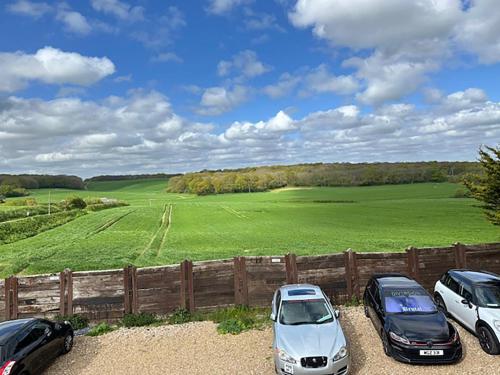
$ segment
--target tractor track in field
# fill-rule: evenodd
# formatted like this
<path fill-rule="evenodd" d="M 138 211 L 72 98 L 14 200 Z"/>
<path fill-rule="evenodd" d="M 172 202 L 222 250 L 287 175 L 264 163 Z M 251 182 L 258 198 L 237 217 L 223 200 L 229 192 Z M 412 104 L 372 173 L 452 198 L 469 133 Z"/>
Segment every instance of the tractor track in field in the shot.
<path fill-rule="evenodd" d="M 95 230 L 89 233 L 85 238 L 89 238 L 90 237 L 98 234 L 108 229 L 125 217 L 132 213 L 136 211 L 137 210 L 130 210 L 124 214 L 117 216 L 113 218 L 102 225 Z"/>
<path fill-rule="evenodd" d="M 247 216 L 236 210 L 230 207 L 226 206 L 220 205 L 221 208 L 227 212 L 241 219 L 248 219 L 248 216 Z"/>
<path fill-rule="evenodd" d="M 154 253 L 156 257 L 158 257 L 162 248 L 166 241 L 167 235 L 169 231 L 171 224 L 172 220 L 173 204 L 165 204 L 162 216 L 158 230 L 156 231 L 147 245 L 135 259 L 139 258 L 145 255 L 148 251 L 152 250 L 153 246 L 157 240 L 160 235 L 161 237 L 159 243 L 154 249 Z"/>

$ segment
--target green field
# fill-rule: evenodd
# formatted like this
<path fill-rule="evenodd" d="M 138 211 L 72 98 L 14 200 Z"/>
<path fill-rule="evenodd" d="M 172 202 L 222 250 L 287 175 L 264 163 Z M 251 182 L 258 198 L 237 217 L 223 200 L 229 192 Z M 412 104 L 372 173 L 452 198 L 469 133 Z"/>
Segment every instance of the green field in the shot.
<path fill-rule="evenodd" d="M 320 254 L 342 251 L 349 248 L 359 251 L 400 251 L 409 246 L 432 246 L 449 245 L 457 241 L 465 243 L 495 242 L 500 240 L 500 230 L 486 221 L 474 200 L 451 198 L 459 186 L 447 183 L 362 187 L 293 189 L 261 193 L 215 195 L 203 197 L 165 193 L 166 180 L 93 182 L 87 191 L 51 190 L 51 200 L 55 202 L 69 195 L 115 198 L 127 201 L 130 206 L 89 213 L 69 223 L 24 240 L 0 246 L 0 277 L 15 273 L 30 274 L 61 271 L 65 268 L 81 270 L 119 268 L 131 263 L 140 266 L 176 263 L 186 258 L 197 260 L 225 258 L 241 255 L 275 255 L 290 252 L 298 254 Z M 32 195 L 38 202 L 47 203 L 49 190 L 33 190 Z"/>

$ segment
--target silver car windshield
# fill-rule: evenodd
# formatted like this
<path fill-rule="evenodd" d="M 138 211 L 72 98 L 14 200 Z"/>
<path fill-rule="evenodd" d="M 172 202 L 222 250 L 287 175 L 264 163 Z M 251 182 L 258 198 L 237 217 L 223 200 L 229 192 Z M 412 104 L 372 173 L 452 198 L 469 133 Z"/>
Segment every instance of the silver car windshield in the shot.
<path fill-rule="evenodd" d="M 284 325 L 320 324 L 332 322 L 333 318 L 332 314 L 325 300 L 323 299 L 312 299 L 308 300 L 283 300 L 280 311 L 280 323 Z"/>

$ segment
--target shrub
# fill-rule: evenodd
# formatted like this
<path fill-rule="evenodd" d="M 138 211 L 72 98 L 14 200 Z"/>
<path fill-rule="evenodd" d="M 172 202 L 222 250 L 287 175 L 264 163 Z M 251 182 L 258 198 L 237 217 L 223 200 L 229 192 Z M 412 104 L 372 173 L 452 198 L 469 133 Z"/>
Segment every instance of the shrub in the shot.
<path fill-rule="evenodd" d="M 65 210 L 82 209 L 86 208 L 87 205 L 85 201 L 81 197 L 75 196 L 70 196 L 72 197 L 67 197 L 63 202 L 62 200 L 61 205 Z"/>
<path fill-rule="evenodd" d="M 232 318 L 225 320 L 219 323 L 217 327 L 217 331 L 221 334 L 238 334 L 242 332 L 250 329 L 254 327 L 254 322 L 251 318 L 247 317 L 243 319 L 238 319 Z"/>
<path fill-rule="evenodd" d="M 69 321 L 74 330 L 77 330 L 82 329 L 88 327 L 89 323 L 89 319 L 85 317 L 80 315 L 74 314 L 76 315 L 66 316 L 57 315 L 55 318 L 56 321 L 61 322 L 65 321 Z"/>
<path fill-rule="evenodd" d="M 6 197 L 21 197 L 29 195 L 29 192 L 24 188 L 18 187 L 14 185 L 9 185 L 3 184 L 5 185 L 0 185 L 0 195 L 2 195 Z"/>
<path fill-rule="evenodd" d="M 127 314 L 122 318 L 121 324 L 125 327 L 137 327 L 146 326 L 154 324 L 161 322 L 161 320 L 153 314 L 143 312 L 138 314 Z"/>
<path fill-rule="evenodd" d="M 453 196 L 453 198 L 471 198 L 472 196 L 472 194 L 468 190 L 461 188 L 456 190 Z"/>
<path fill-rule="evenodd" d="M 100 323 L 91 329 L 87 334 L 87 336 L 94 336 L 92 337 L 99 336 L 113 331 L 117 328 L 115 328 L 107 323 Z"/>
<path fill-rule="evenodd" d="M 169 324 L 181 324 L 186 323 L 192 321 L 192 315 L 188 310 L 181 308 L 179 308 L 175 310 L 173 314 L 169 316 L 168 321 Z"/>

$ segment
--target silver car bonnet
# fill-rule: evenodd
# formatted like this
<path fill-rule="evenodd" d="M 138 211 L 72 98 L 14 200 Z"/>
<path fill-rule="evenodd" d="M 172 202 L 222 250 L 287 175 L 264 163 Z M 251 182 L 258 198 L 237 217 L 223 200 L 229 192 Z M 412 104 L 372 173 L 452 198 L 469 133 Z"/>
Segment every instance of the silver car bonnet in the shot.
<path fill-rule="evenodd" d="M 317 324 L 289 325 L 276 324 L 275 328 L 276 332 L 276 343 L 278 348 L 284 350 L 294 358 L 298 360 L 303 357 L 320 356 L 325 356 L 331 359 L 340 349 L 344 345 L 346 345 L 346 341 L 338 320 L 331 323 Z"/>

